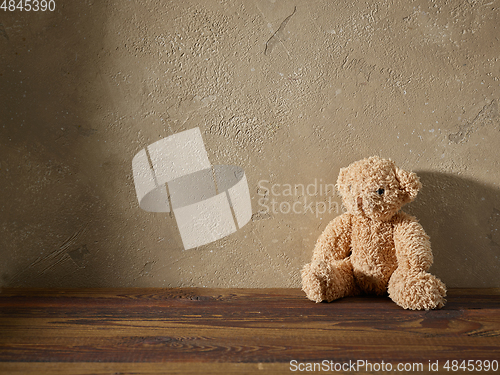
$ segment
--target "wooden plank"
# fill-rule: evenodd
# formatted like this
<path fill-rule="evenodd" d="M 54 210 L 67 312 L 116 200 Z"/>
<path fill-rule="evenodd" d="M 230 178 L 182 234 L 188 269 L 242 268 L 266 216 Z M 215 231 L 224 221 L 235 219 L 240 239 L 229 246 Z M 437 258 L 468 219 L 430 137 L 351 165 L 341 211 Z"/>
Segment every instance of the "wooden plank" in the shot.
<path fill-rule="evenodd" d="M 0 362 L 0 374 L 19 375 L 86 375 L 90 374 L 97 375 L 135 375 L 139 374 L 144 375 L 200 374 L 212 375 L 231 374 L 243 375 L 250 374 L 269 374 L 278 375 L 285 374 L 290 375 L 290 368 L 289 364 L 279 363 L 88 363 L 24 363 Z"/>
<path fill-rule="evenodd" d="M 290 372 L 290 361 L 308 362 L 325 360 L 342 363 L 360 360 L 395 363 L 440 361 L 469 359 L 478 360 L 500 360 L 500 289 L 451 290 L 445 309 L 430 311 L 409 311 L 401 309 L 386 297 L 354 297 L 330 303 L 316 304 L 308 301 L 299 289 L 186 289 L 105 289 L 59 290 L 3 289 L 0 295 L 0 369 L 14 366 L 7 373 L 15 373 L 15 362 L 24 362 L 26 373 L 30 371 L 29 363 L 47 362 L 66 370 L 65 362 L 91 363 L 105 362 L 125 366 L 119 372 L 135 371 L 132 365 L 157 363 L 159 367 L 147 367 L 137 372 L 160 371 L 172 373 L 161 365 L 182 366 L 183 372 L 209 370 L 205 365 L 236 364 L 249 364 L 227 371 L 234 373 L 252 373 L 260 362 L 263 367 L 275 362 L 273 373 Z M 93 371 L 108 371 L 96 367 Z"/>

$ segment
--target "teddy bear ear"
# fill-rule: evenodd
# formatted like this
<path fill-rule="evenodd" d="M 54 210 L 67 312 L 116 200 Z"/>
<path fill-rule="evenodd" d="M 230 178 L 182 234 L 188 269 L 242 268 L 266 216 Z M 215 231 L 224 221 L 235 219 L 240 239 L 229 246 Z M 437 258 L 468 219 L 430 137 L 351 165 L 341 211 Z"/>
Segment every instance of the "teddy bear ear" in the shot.
<path fill-rule="evenodd" d="M 413 201 L 416 197 L 422 185 L 418 176 L 413 172 L 409 172 L 402 169 L 396 167 L 395 171 L 396 173 L 396 177 L 400 184 L 401 189 L 406 193 L 408 198 L 406 201 L 406 203 Z"/>

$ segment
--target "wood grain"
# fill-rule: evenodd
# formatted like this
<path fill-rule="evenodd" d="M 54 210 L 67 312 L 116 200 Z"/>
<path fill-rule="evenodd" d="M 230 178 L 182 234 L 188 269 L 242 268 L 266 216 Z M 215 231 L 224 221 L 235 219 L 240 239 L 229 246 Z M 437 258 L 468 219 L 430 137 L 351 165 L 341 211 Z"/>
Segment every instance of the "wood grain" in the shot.
<path fill-rule="evenodd" d="M 444 309 L 431 311 L 408 311 L 400 308 L 387 298 L 367 296 L 343 299 L 332 303 L 316 304 L 306 299 L 299 289 L 99 289 L 61 290 L 3 289 L 0 295 L 0 373 L 28 373 L 43 370 L 35 364 L 43 363 L 49 374 L 68 371 L 65 363 L 86 373 L 124 373 L 216 373 L 290 372 L 290 361 L 308 362 L 321 361 L 345 362 L 361 360 L 397 363 L 439 361 L 441 365 L 452 359 L 500 360 L 500 289 L 456 289 L 449 292 L 448 303 Z"/>

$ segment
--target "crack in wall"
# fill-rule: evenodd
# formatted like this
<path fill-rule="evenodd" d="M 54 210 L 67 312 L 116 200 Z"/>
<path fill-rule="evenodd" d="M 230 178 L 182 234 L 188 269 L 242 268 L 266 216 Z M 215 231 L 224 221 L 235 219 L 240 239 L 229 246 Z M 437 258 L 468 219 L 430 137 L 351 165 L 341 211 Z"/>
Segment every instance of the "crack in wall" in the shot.
<path fill-rule="evenodd" d="M 264 51 L 264 55 L 268 55 L 271 53 L 275 46 L 279 42 L 281 42 L 284 46 L 283 42 L 283 38 L 284 30 L 287 24 L 296 11 L 296 7 L 295 5 L 293 12 L 287 17 L 283 20 L 278 29 L 269 39 L 266 43 L 266 46 Z"/>
<path fill-rule="evenodd" d="M 499 118 L 498 107 L 497 101 L 493 100 L 482 108 L 472 121 L 469 122 L 460 126 L 458 132 L 450 134 L 448 138 L 452 142 L 457 144 L 463 141 L 468 141 L 468 139 L 475 128 L 487 125 L 489 123 L 498 122 Z"/>
<path fill-rule="evenodd" d="M 38 258 L 29 265 L 18 272 L 10 279 L 12 281 L 21 279 L 27 273 L 39 275 L 43 275 L 44 274 L 53 268 L 71 259 L 77 266 L 81 267 L 85 257 L 90 253 L 86 244 L 74 249 L 80 237 L 87 231 L 89 224 L 87 223 L 69 236 L 57 249 L 42 257 Z"/>

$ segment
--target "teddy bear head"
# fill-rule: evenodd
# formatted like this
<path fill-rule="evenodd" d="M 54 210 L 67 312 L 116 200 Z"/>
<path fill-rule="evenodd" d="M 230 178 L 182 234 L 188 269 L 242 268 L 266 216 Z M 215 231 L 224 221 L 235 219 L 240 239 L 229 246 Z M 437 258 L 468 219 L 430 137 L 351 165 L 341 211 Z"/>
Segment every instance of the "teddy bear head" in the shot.
<path fill-rule="evenodd" d="M 347 167 L 340 170 L 337 182 L 337 189 L 342 197 L 343 203 L 348 213 L 367 217 L 374 220 L 386 221 L 391 219 L 393 215 L 397 213 L 402 206 L 414 200 L 421 186 L 418 176 L 414 173 L 403 170 L 395 166 L 393 161 L 375 156 L 352 163 Z"/>

